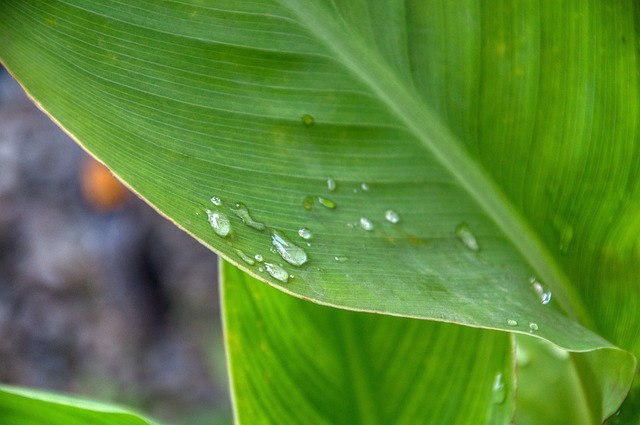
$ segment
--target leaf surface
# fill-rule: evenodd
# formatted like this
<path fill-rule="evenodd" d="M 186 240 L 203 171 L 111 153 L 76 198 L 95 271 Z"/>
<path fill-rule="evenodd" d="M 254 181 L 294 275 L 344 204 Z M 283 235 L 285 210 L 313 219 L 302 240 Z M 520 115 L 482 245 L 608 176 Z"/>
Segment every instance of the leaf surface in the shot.
<path fill-rule="evenodd" d="M 4 424 L 19 425 L 34 425 L 38 424 L 59 425 L 81 425 L 89 423 L 99 425 L 157 425 L 157 423 L 122 408 L 103 403 L 50 393 L 42 391 L 8 386 L 0 386 L 0 416 Z"/>
<path fill-rule="evenodd" d="M 248 2 L 108 2 L 78 0 L 40 3 L 5 1 L 0 7 L 0 58 L 39 103 L 73 136 L 161 212 L 231 262 L 284 291 L 316 302 L 356 310 L 428 319 L 534 335 L 576 352 L 605 348 L 579 364 L 580 376 L 596 382 L 602 418 L 614 412 L 628 387 L 636 361 L 610 344 L 640 354 L 638 291 L 640 276 L 640 171 L 637 1 L 500 2 L 267 0 Z M 272 253 L 275 231 L 290 245 Z M 303 226 L 313 235 L 308 241 L 297 236 Z M 388 211 L 398 213 L 399 222 L 391 224 Z M 251 214 L 247 217 L 236 203 L 241 201 Z M 260 254 L 269 268 L 251 258 Z M 209 201 L 212 195 L 221 198 L 220 206 Z"/>

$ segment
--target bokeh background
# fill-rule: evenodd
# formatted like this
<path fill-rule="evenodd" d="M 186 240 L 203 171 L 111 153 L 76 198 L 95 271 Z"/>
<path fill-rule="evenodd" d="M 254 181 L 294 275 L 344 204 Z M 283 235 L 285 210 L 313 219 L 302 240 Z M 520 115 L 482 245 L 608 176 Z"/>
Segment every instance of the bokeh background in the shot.
<path fill-rule="evenodd" d="M 220 322 L 217 283 L 217 261 L 215 255 L 173 225 L 128 191 L 30 102 L 20 87 L 5 70 L 0 68 L 0 382 L 72 393 L 132 406 L 168 423 L 183 424 L 230 423 L 230 406 Z"/>

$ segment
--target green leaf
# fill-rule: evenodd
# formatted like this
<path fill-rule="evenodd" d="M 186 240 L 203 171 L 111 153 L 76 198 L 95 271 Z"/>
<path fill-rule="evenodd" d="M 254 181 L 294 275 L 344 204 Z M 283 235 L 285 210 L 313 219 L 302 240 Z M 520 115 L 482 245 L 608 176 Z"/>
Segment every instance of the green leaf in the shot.
<path fill-rule="evenodd" d="M 260 283 L 227 263 L 222 263 L 222 274 L 225 330 L 237 424 L 244 424 L 475 424 L 510 424 L 514 406 L 515 383 L 510 335 L 440 323 L 352 312 L 315 305 L 286 295 Z"/>
<path fill-rule="evenodd" d="M 95 424 L 116 425 L 153 425 L 157 423 L 143 417 L 128 410 L 108 404 L 41 391 L 2 385 L 0 389 L 0 415 L 3 424 L 20 425 L 38 425 L 42 424 L 53 425 Z"/>
<path fill-rule="evenodd" d="M 638 3 L 632 0 L 500 1 L 278 0 L 251 2 L 104 2 L 96 0 L 29 2 L 15 0 L 0 3 L 0 58 L 36 100 L 72 135 L 162 213 L 231 262 L 288 293 L 331 306 L 530 334 L 586 355 L 571 357 L 583 386 L 592 386 L 593 417 L 613 415 L 630 384 L 636 359 L 611 344 L 640 355 L 638 292 L 640 277 L 640 174 L 638 40 Z M 305 251 L 283 256 L 270 251 L 274 230 Z M 256 253 L 270 263 L 271 275 L 259 272 Z M 400 214 L 398 224 L 384 220 L 388 209 Z M 309 241 L 296 237 L 302 226 L 314 235 Z M 247 206 L 252 222 L 234 206 L 237 201 Z M 208 201 L 215 194 L 225 203 L 217 206 Z M 334 191 L 327 186 L 329 176 L 337 183 Z M 221 226 L 213 232 L 209 220 Z"/>

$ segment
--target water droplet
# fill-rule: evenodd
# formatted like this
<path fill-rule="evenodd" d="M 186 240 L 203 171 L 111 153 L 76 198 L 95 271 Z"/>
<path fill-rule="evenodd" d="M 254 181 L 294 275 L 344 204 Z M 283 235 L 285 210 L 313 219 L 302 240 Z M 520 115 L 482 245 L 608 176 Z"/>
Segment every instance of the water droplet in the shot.
<path fill-rule="evenodd" d="M 400 220 L 399 214 L 396 211 L 392 210 L 386 210 L 384 216 L 386 221 L 387 221 L 393 224 L 397 224 Z"/>
<path fill-rule="evenodd" d="M 256 254 L 254 257 L 256 261 L 261 263 L 262 262 L 264 261 L 263 256 L 259 254 Z"/>
<path fill-rule="evenodd" d="M 512 319 L 509 319 L 508 318 L 507 323 L 510 326 L 514 326 L 514 327 L 518 325 L 518 322 L 516 320 Z"/>
<path fill-rule="evenodd" d="M 288 272 L 282 267 L 276 264 L 270 263 L 265 263 L 266 270 L 272 277 L 284 283 L 288 283 L 289 276 Z"/>
<path fill-rule="evenodd" d="M 313 236 L 311 232 L 308 228 L 302 227 L 298 230 L 298 235 L 303 239 L 308 240 L 312 238 Z"/>
<path fill-rule="evenodd" d="M 213 204 L 217 206 L 221 206 L 223 202 L 222 201 L 218 196 L 213 196 L 210 200 Z"/>
<path fill-rule="evenodd" d="M 495 376 L 492 388 L 493 392 L 493 403 L 500 404 L 504 402 L 506 398 L 506 389 L 503 381 L 503 377 L 502 373 L 499 373 Z"/>
<path fill-rule="evenodd" d="M 373 228 L 374 226 L 372 221 L 365 217 L 361 217 L 360 220 L 360 225 L 364 230 L 369 231 L 373 230 Z"/>
<path fill-rule="evenodd" d="M 352 222 L 348 222 L 346 225 L 350 228 L 353 229 L 357 227 L 357 223 Z"/>
<path fill-rule="evenodd" d="M 308 114 L 303 114 L 301 118 L 302 123 L 307 126 L 310 126 L 314 124 L 314 117 Z"/>
<path fill-rule="evenodd" d="M 313 209 L 313 205 L 314 199 L 312 196 L 307 196 L 303 201 L 303 208 L 308 211 L 310 211 Z"/>
<path fill-rule="evenodd" d="M 455 228 L 455 233 L 459 240 L 470 250 L 474 252 L 478 252 L 480 248 L 478 243 L 475 237 L 466 223 L 461 223 Z"/>
<path fill-rule="evenodd" d="M 552 292 L 545 289 L 543 285 L 534 277 L 530 278 L 530 282 L 534 291 L 539 298 L 542 304 L 548 304 L 551 300 L 552 296 Z"/>
<path fill-rule="evenodd" d="M 235 249 L 235 251 L 240 258 L 245 262 L 250 265 L 254 265 L 255 263 L 254 259 L 246 254 L 246 253 L 239 249 Z"/>
<path fill-rule="evenodd" d="M 336 183 L 334 179 L 330 177 L 327 180 L 327 187 L 329 191 L 335 191 L 336 189 Z"/>
<path fill-rule="evenodd" d="M 530 322 L 529 325 L 530 332 L 532 333 L 536 331 L 538 331 L 539 327 L 538 327 L 537 323 L 533 322 Z"/>
<path fill-rule="evenodd" d="M 211 226 L 215 233 L 222 237 L 225 237 L 229 234 L 231 227 L 229 220 L 224 214 L 217 211 L 205 210 L 208 216 L 208 220 Z"/>
<path fill-rule="evenodd" d="M 299 267 L 306 262 L 308 259 L 306 252 L 301 248 L 291 242 L 281 234 L 276 231 L 273 231 L 272 236 L 272 242 L 273 246 L 277 252 L 284 260 L 293 265 Z"/>
<path fill-rule="evenodd" d="M 348 261 L 349 259 L 349 257 L 340 255 L 334 257 L 336 261 L 340 263 L 344 263 Z"/>
<path fill-rule="evenodd" d="M 262 223 L 254 220 L 250 215 L 248 208 L 242 203 L 239 202 L 235 204 L 235 208 L 231 211 L 242 220 L 244 224 L 248 226 L 261 231 L 267 227 Z"/>
<path fill-rule="evenodd" d="M 333 201 L 327 198 L 322 197 L 318 197 L 318 202 L 325 207 L 331 209 L 335 209 L 337 206 L 337 204 Z"/>
<path fill-rule="evenodd" d="M 258 271 L 262 273 L 263 271 L 264 273 L 264 268 L 263 267 L 259 267 L 258 270 Z"/>
<path fill-rule="evenodd" d="M 369 185 L 366 183 L 362 183 L 361 185 L 361 189 L 364 191 L 368 191 L 369 189 Z"/>

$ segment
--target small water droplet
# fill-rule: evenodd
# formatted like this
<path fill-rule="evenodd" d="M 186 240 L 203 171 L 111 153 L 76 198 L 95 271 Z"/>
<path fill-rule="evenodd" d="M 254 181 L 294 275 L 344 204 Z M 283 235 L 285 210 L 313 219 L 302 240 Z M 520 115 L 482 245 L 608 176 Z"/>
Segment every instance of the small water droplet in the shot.
<path fill-rule="evenodd" d="M 335 209 L 337 206 L 337 204 L 333 201 L 327 198 L 322 197 L 318 197 L 318 202 L 325 207 L 331 209 Z"/>
<path fill-rule="evenodd" d="M 313 236 L 311 232 L 308 228 L 302 227 L 298 230 L 298 235 L 303 239 L 308 240 L 312 238 Z"/>
<path fill-rule="evenodd" d="M 480 249 L 479 245 L 474 235 L 471 231 L 469 227 L 466 223 L 461 223 L 455 228 L 455 233 L 459 240 L 463 243 L 465 247 L 474 252 L 478 252 Z"/>
<path fill-rule="evenodd" d="M 335 191 L 336 189 L 336 183 L 334 179 L 330 177 L 327 180 L 327 187 L 329 191 Z"/>
<path fill-rule="evenodd" d="M 551 300 L 552 296 L 552 292 L 544 288 L 544 286 L 534 277 L 530 278 L 530 282 L 534 291 L 539 298 L 542 304 L 548 304 Z"/>
<path fill-rule="evenodd" d="M 264 272 L 264 268 L 263 267 L 259 267 L 258 270 L 260 272 Z"/>
<path fill-rule="evenodd" d="M 387 221 L 393 224 L 397 224 L 400 220 L 399 214 L 396 211 L 392 210 L 386 210 L 384 216 L 386 221 Z"/>
<path fill-rule="evenodd" d="M 240 258 L 246 263 L 250 265 L 254 265 L 255 263 L 254 259 L 246 254 L 245 252 L 239 249 L 235 249 L 235 251 Z"/>
<path fill-rule="evenodd" d="M 348 261 L 350 257 L 339 255 L 334 257 L 336 261 L 340 263 L 344 263 Z"/>
<path fill-rule="evenodd" d="M 302 123 L 307 126 L 310 126 L 314 124 L 314 117 L 308 114 L 303 114 L 301 118 Z"/>
<path fill-rule="evenodd" d="M 213 196 L 210 200 L 213 204 L 217 206 L 221 206 L 223 202 L 218 196 Z"/>
<path fill-rule="evenodd" d="M 506 389 L 503 381 L 503 377 L 502 373 L 499 373 L 495 376 L 492 388 L 493 392 L 493 403 L 500 404 L 504 402 L 506 398 Z"/>
<path fill-rule="evenodd" d="M 272 237 L 272 242 L 273 246 L 277 252 L 284 260 L 293 265 L 299 267 L 306 262 L 308 259 L 306 252 L 301 248 L 291 242 L 279 232 L 273 230 Z"/>
<path fill-rule="evenodd" d="M 349 222 L 346 224 L 349 228 L 353 229 L 357 227 L 357 223 L 351 222 Z"/>
<path fill-rule="evenodd" d="M 289 278 L 292 279 L 296 278 L 295 277 L 295 275 L 291 274 L 289 274 Z"/>
<path fill-rule="evenodd" d="M 365 217 L 361 217 L 360 220 L 360 225 L 364 230 L 369 231 L 373 230 L 374 226 L 372 221 Z"/>
<path fill-rule="evenodd" d="M 538 331 L 539 328 L 537 324 L 538 323 L 532 322 L 529 323 L 529 328 L 531 333 Z"/>
<path fill-rule="evenodd" d="M 303 208 L 308 211 L 311 211 L 313 208 L 314 197 L 310 196 L 307 196 L 303 201 Z"/>
<path fill-rule="evenodd" d="M 211 226 L 215 233 L 222 237 L 226 237 L 229 233 L 231 229 L 231 226 L 228 218 L 222 213 L 217 211 L 205 210 L 208 216 L 208 220 Z"/>
<path fill-rule="evenodd" d="M 250 215 L 248 208 L 243 204 L 243 203 L 239 202 L 235 204 L 235 209 L 232 210 L 233 213 L 240 218 L 241 218 L 242 222 L 248 226 L 261 231 L 267 227 L 262 223 L 254 220 Z"/>
<path fill-rule="evenodd" d="M 264 263 L 267 271 L 272 277 L 284 283 L 288 283 L 289 276 L 288 272 L 282 267 L 276 264 L 270 263 L 266 262 L 268 263 Z"/>
<path fill-rule="evenodd" d="M 263 256 L 259 254 L 256 254 L 254 257 L 256 261 L 261 263 L 262 262 L 264 261 Z"/>
<path fill-rule="evenodd" d="M 518 324 L 518 322 L 516 320 L 512 319 L 508 319 L 507 322 L 508 325 L 511 326 L 517 326 Z"/>
<path fill-rule="evenodd" d="M 369 185 L 366 183 L 362 183 L 361 185 L 361 189 L 364 191 L 368 191 L 369 189 Z"/>

